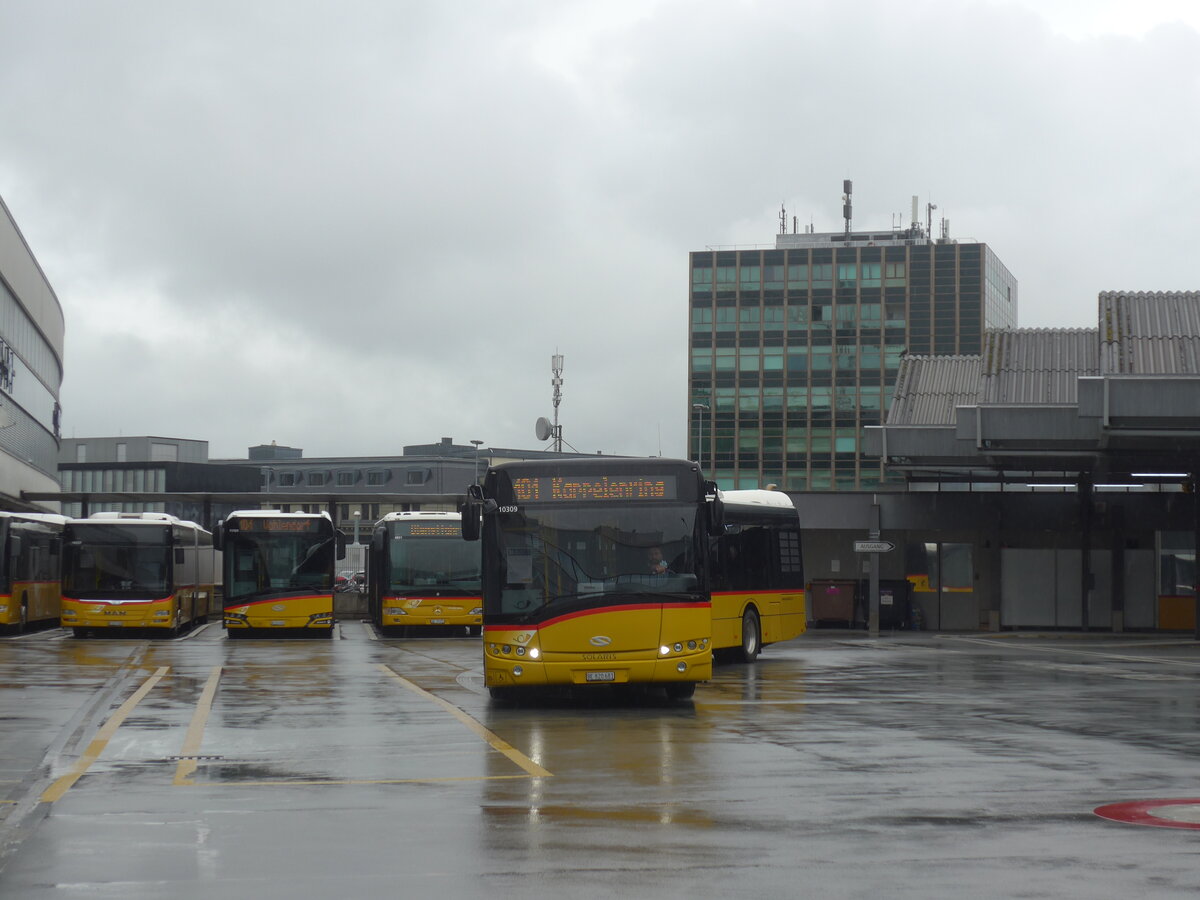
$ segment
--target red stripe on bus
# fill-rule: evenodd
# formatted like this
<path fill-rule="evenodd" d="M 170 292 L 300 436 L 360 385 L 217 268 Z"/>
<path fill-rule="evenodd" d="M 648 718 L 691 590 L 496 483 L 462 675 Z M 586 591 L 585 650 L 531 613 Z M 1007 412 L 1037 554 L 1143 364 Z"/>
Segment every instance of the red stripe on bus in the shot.
<path fill-rule="evenodd" d="M 332 600 L 332 594 L 328 595 L 293 595 L 268 599 L 244 602 L 228 600 L 224 603 L 227 608 L 273 604 L 301 600 Z"/>
<path fill-rule="evenodd" d="M 402 596 L 390 595 L 386 595 L 382 598 L 384 602 L 402 600 L 429 600 L 447 603 L 454 601 L 462 601 L 462 602 L 474 600 L 478 601 L 481 596 L 473 595 L 444 597 L 407 595 Z"/>
<path fill-rule="evenodd" d="M 745 596 L 751 594 L 759 595 L 786 594 L 801 594 L 807 592 L 801 588 L 795 589 L 774 589 L 768 590 L 750 589 L 735 591 L 717 591 L 711 592 L 711 596 L 715 597 L 734 596 Z"/>
<path fill-rule="evenodd" d="M 654 603 L 627 605 L 614 605 L 573 612 L 554 617 L 533 625 L 487 625 L 489 631 L 514 631 L 535 630 L 576 618 L 617 611 L 662 609 L 666 608 L 677 609 L 706 609 L 711 608 L 711 603 L 706 602 L 672 604 L 664 603 Z"/>

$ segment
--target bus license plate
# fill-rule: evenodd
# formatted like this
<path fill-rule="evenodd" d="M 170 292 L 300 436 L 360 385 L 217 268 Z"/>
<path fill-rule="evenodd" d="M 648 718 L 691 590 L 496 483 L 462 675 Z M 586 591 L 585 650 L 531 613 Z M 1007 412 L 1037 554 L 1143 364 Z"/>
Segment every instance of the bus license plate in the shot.
<path fill-rule="evenodd" d="M 445 618 L 435 618 L 430 620 L 430 624 L 437 625 L 445 624 Z"/>
<path fill-rule="evenodd" d="M 274 627 L 281 627 L 287 624 L 284 620 L 273 620 L 270 624 Z"/>
<path fill-rule="evenodd" d="M 107 627 L 123 627 L 124 623 L 120 621 L 107 621 Z"/>
<path fill-rule="evenodd" d="M 616 675 L 615 671 L 590 671 L 585 673 L 585 681 L 590 682 L 612 682 L 616 680 Z"/>

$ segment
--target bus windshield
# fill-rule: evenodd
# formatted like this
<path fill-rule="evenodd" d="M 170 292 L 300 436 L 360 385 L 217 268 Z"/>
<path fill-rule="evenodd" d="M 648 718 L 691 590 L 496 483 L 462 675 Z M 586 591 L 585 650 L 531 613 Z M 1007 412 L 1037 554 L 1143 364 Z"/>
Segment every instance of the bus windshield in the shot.
<path fill-rule="evenodd" d="M 432 587 L 451 588 L 475 595 L 480 592 L 480 561 L 478 545 L 462 540 L 457 524 L 447 525 L 439 523 L 432 525 L 417 523 L 397 523 L 390 532 L 388 588 L 394 592 L 418 591 Z"/>
<path fill-rule="evenodd" d="M 264 593 L 306 591 L 321 593 L 332 590 L 332 574 L 335 552 L 335 538 L 329 529 L 322 531 L 296 532 L 257 532 L 230 534 L 224 551 L 231 561 L 226 563 L 229 579 L 225 587 L 226 598 L 231 599 Z"/>
<path fill-rule="evenodd" d="M 63 590 L 68 596 L 85 597 L 90 593 L 102 593 L 105 597 L 124 596 L 133 598 L 160 597 L 170 592 L 169 576 L 170 570 L 166 529 L 157 527 L 97 525 L 81 525 L 73 527 L 72 539 L 68 543 L 63 575 Z"/>
<path fill-rule="evenodd" d="M 553 612 L 552 606 L 578 601 L 602 600 L 609 603 L 645 601 L 647 594 L 689 594 L 703 589 L 697 574 L 695 533 L 698 512 L 695 504 L 611 505 L 607 503 L 581 506 L 526 505 L 518 512 L 498 513 L 501 589 L 498 614 L 519 615 Z"/>

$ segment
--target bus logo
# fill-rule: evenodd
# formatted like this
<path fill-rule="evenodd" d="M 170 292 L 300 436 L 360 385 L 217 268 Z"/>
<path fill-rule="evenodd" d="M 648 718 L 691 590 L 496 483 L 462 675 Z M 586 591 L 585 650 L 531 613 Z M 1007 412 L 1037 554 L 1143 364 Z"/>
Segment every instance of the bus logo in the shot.
<path fill-rule="evenodd" d="M 599 635 L 591 637 L 589 642 L 594 646 L 599 647 L 604 647 L 608 646 L 612 643 L 612 639 L 607 636 Z"/>

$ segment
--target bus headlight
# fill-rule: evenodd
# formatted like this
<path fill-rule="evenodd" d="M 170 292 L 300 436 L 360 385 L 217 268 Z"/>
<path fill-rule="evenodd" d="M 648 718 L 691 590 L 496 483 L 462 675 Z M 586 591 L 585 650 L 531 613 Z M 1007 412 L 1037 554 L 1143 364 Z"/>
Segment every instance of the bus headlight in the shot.
<path fill-rule="evenodd" d="M 538 659 L 540 656 L 540 652 L 538 648 L 534 647 L 529 649 L 529 655 L 531 659 Z"/>
<path fill-rule="evenodd" d="M 403 616 L 407 615 L 406 611 L 402 609 L 398 608 L 384 608 L 384 614 L 390 616 Z"/>
<path fill-rule="evenodd" d="M 483 613 L 482 607 L 476 607 L 471 610 L 469 614 L 472 615 L 482 615 Z"/>
<path fill-rule="evenodd" d="M 665 656 L 669 655 L 670 651 L 670 647 L 666 645 L 662 645 L 660 648 L 660 655 Z"/>
<path fill-rule="evenodd" d="M 688 667 L 686 662 L 680 661 L 676 667 L 678 672 L 682 673 L 686 672 Z"/>
<path fill-rule="evenodd" d="M 513 677 L 519 677 L 523 675 L 523 668 L 519 665 L 513 667 L 512 672 Z"/>
<path fill-rule="evenodd" d="M 526 653 L 526 649 L 522 646 L 518 646 L 516 649 L 516 654 L 519 656 L 524 656 Z"/>

